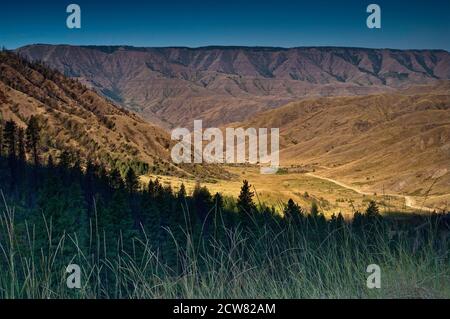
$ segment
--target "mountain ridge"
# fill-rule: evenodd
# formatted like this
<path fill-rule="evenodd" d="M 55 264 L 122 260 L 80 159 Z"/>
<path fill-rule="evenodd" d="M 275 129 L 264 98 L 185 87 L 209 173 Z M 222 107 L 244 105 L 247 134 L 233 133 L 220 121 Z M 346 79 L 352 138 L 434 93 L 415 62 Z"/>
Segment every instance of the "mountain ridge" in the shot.
<path fill-rule="evenodd" d="M 89 48 L 121 48 L 142 50 L 143 49 L 188 49 L 192 50 L 215 49 L 252 49 L 275 50 L 305 49 L 348 49 L 371 50 L 407 51 L 433 51 L 450 53 L 450 52 L 445 49 L 417 49 L 419 48 L 402 49 L 386 47 L 381 48 L 377 48 L 358 46 L 334 46 L 330 45 L 320 46 L 294 46 L 290 47 L 276 46 L 262 46 L 254 45 L 256 46 L 236 45 L 215 45 L 193 46 L 146 46 L 124 45 L 116 45 L 98 44 L 100 45 L 86 44 L 78 45 L 61 43 L 57 44 L 38 43 L 34 43 L 19 47 L 13 50 L 18 50 L 29 47 L 38 46 L 59 46 Z"/>
<path fill-rule="evenodd" d="M 250 118 L 257 113 L 308 97 L 358 95 L 387 92 L 419 84 L 431 84 L 437 81 L 450 79 L 450 54 L 444 50 L 409 50 L 331 47 L 309 47 L 287 48 L 225 46 L 212 46 L 195 48 L 179 47 L 141 48 L 126 46 L 74 46 L 32 45 L 20 48 L 16 51 L 27 59 L 43 61 L 67 75 L 78 79 L 122 106 L 138 113 L 148 120 L 168 128 L 190 125 L 194 119 L 203 119 L 206 125 L 217 126 Z"/>

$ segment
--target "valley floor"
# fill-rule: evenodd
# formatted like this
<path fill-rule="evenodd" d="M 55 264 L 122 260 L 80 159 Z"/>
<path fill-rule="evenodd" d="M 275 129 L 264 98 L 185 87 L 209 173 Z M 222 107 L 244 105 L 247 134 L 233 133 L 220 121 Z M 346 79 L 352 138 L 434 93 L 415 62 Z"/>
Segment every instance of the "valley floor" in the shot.
<path fill-rule="evenodd" d="M 363 211 L 369 201 L 374 200 L 379 204 L 382 213 L 397 212 L 407 213 L 416 212 L 421 212 L 425 213 L 439 210 L 447 195 L 437 196 L 421 197 L 387 193 L 371 193 L 337 180 L 322 176 L 318 173 L 309 172 L 301 173 L 282 173 L 271 175 L 261 175 L 257 167 L 226 167 L 235 177 L 230 180 L 217 180 L 213 182 L 200 182 L 214 193 L 219 192 L 226 196 L 236 197 L 239 193 L 243 180 L 247 178 L 256 193 L 259 202 L 274 206 L 277 208 L 291 198 L 304 208 L 309 208 L 314 200 L 318 204 L 320 209 L 328 215 L 342 213 L 346 218 L 350 218 L 355 211 Z M 156 175 L 148 175 L 141 178 L 144 183 L 148 183 L 149 179 L 159 179 L 164 185 L 171 185 L 174 189 L 178 189 L 182 182 L 186 187 L 188 192 L 193 190 L 197 181 L 193 179 L 182 179 L 175 177 Z"/>

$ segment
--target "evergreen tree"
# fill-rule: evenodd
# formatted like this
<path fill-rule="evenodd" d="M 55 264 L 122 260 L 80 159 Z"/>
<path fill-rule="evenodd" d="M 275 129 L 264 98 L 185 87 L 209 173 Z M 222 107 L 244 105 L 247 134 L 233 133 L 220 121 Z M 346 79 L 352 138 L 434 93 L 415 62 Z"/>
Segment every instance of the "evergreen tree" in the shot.
<path fill-rule="evenodd" d="M 119 189 L 124 187 L 122 178 L 121 177 L 119 170 L 116 168 L 115 168 L 111 170 L 109 174 L 109 179 L 111 187 L 115 189 Z"/>
<path fill-rule="evenodd" d="M 40 129 L 39 124 L 37 119 L 33 114 L 28 121 L 28 125 L 26 131 L 26 145 L 28 150 L 32 155 L 34 165 L 39 165 L 39 149 L 40 133 Z"/>
<path fill-rule="evenodd" d="M 150 198 L 151 197 L 155 197 L 156 191 L 155 186 L 155 182 L 151 179 L 150 178 L 147 188 L 147 192 Z"/>
<path fill-rule="evenodd" d="M 376 218 L 380 216 L 379 210 L 377 205 L 375 201 L 370 201 L 370 202 L 366 210 L 366 217 L 371 218 Z"/>
<path fill-rule="evenodd" d="M 139 182 L 137 177 L 133 169 L 130 167 L 127 172 L 125 178 L 125 186 L 127 191 L 131 194 L 136 193 L 138 190 L 139 186 Z"/>
<path fill-rule="evenodd" d="M 288 222 L 296 222 L 300 221 L 301 218 L 303 213 L 302 210 L 299 205 L 298 205 L 291 199 L 289 199 L 287 204 L 284 210 L 284 216 Z"/>
<path fill-rule="evenodd" d="M 81 180 L 82 174 L 81 161 L 78 155 L 75 159 L 74 165 L 73 166 L 71 170 L 71 179 L 73 180 L 81 183 L 82 179 Z"/>
<path fill-rule="evenodd" d="M 92 161 L 88 159 L 84 176 L 84 194 L 86 203 L 88 203 L 88 207 L 87 212 L 88 212 L 88 216 L 90 219 L 93 215 L 94 202 L 96 186 L 94 180 L 96 177 L 96 168 Z"/>
<path fill-rule="evenodd" d="M 345 220 L 341 212 L 340 212 L 337 217 L 336 220 L 336 225 L 338 228 L 342 228 L 345 224 Z"/>
<path fill-rule="evenodd" d="M 49 169 L 53 169 L 55 167 L 53 157 L 51 154 L 48 157 L 47 164 L 47 168 Z"/>
<path fill-rule="evenodd" d="M 370 201 L 370 202 L 367 208 L 364 217 L 365 223 L 365 230 L 368 234 L 379 235 L 383 232 L 381 231 L 383 227 L 383 226 L 381 222 L 382 218 L 379 212 L 378 206 L 377 205 L 375 201 Z"/>
<path fill-rule="evenodd" d="M 17 147 L 18 149 L 18 159 L 20 163 L 24 163 L 26 162 L 26 158 L 25 143 L 24 136 L 25 134 L 23 129 L 19 128 L 18 129 L 17 137 L 18 141 Z"/>
<path fill-rule="evenodd" d="M 201 187 L 199 183 L 197 183 L 194 189 L 192 197 L 195 205 L 195 208 L 200 219 L 203 222 L 205 219 L 211 206 L 211 203 L 212 197 L 209 191 L 206 187 Z"/>
<path fill-rule="evenodd" d="M 3 137 L 5 146 L 7 151 L 8 157 L 13 160 L 16 160 L 17 156 L 16 147 L 16 142 L 17 126 L 15 122 L 11 120 L 10 120 L 5 123 L 5 124 Z"/>
<path fill-rule="evenodd" d="M 4 132 L 4 142 L 8 157 L 8 164 L 10 175 L 9 174 L 10 180 L 10 190 L 16 190 L 17 180 L 18 179 L 17 172 L 17 144 L 16 146 L 17 140 L 17 126 L 15 122 L 10 120 L 5 123 Z"/>
<path fill-rule="evenodd" d="M 224 205 L 223 196 L 219 193 L 217 191 L 213 198 L 213 203 L 217 210 L 222 210 Z"/>
<path fill-rule="evenodd" d="M 163 188 L 157 177 L 154 182 L 151 179 L 148 186 L 148 191 L 150 195 L 151 196 L 155 198 L 159 198 L 163 197 Z"/>
<path fill-rule="evenodd" d="M 72 157 L 71 153 L 67 150 L 63 150 L 60 154 L 59 156 L 59 160 L 58 167 L 62 170 L 66 172 L 70 168 L 71 160 L 72 162 Z"/>
<path fill-rule="evenodd" d="M 248 214 L 255 212 L 256 212 L 256 206 L 253 201 L 254 193 L 250 190 L 251 186 L 247 180 L 244 180 L 241 189 L 237 202 L 237 205 L 240 212 Z"/>
<path fill-rule="evenodd" d="M 1 117 L 0 120 L 0 158 L 3 154 L 3 145 L 4 141 L 3 136 L 3 124 L 1 120 Z"/>
<path fill-rule="evenodd" d="M 180 188 L 177 194 L 177 198 L 180 200 L 184 200 L 186 198 L 187 192 L 186 194 L 186 189 L 184 184 L 183 182 L 180 186 Z"/>
<path fill-rule="evenodd" d="M 59 155 L 59 161 L 57 165 L 57 169 L 56 171 L 60 179 L 63 183 L 63 184 L 67 184 L 70 183 L 70 178 L 71 180 L 70 173 L 71 166 L 72 160 L 72 154 L 67 150 L 63 150 Z"/>
<path fill-rule="evenodd" d="M 224 202 L 223 197 L 220 193 L 216 192 L 212 199 L 213 203 L 213 212 L 212 210 L 213 215 L 212 220 L 213 226 L 214 238 L 217 240 L 223 239 L 225 236 L 224 222 L 225 222 L 223 218 L 224 212 Z"/>
<path fill-rule="evenodd" d="M 139 200 L 141 199 L 137 195 L 139 188 L 139 181 L 133 169 L 129 167 L 125 177 L 125 186 L 128 196 L 129 204 L 134 223 L 134 228 L 139 229 L 142 223 L 142 215 L 139 209 L 141 205 Z"/>
<path fill-rule="evenodd" d="M 353 216 L 352 225 L 356 230 L 360 229 L 363 226 L 364 222 L 364 218 L 362 214 L 358 211 L 356 211 Z"/>
<path fill-rule="evenodd" d="M 212 197 L 207 187 L 201 187 L 198 182 L 195 187 L 192 195 L 192 199 L 194 204 L 194 208 L 197 214 L 198 220 L 203 228 L 203 234 L 206 239 L 210 233 L 210 228 L 212 217 L 209 213 L 212 208 Z"/>
<path fill-rule="evenodd" d="M 143 215 L 143 220 L 149 235 L 153 243 L 157 247 L 159 247 L 159 242 L 160 238 L 159 235 L 161 224 L 161 218 L 159 209 L 157 204 L 155 200 L 154 183 L 150 178 L 149 184 L 146 190 L 143 195 L 143 199 L 141 203 L 141 208 Z"/>
<path fill-rule="evenodd" d="M 316 201 L 313 201 L 311 205 L 311 210 L 310 212 L 313 217 L 317 217 L 319 215 L 319 211 L 318 206 Z"/>

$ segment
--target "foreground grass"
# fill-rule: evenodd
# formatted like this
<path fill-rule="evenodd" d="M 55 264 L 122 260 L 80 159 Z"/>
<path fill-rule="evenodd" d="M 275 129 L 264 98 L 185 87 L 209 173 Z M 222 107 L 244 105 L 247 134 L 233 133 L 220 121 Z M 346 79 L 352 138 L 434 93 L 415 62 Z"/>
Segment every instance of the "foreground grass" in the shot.
<path fill-rule="evenodd" d="M 59 238 L 52 238 L 52 222 L 48 221 L 46 231 L 49 244 L 36 250 L 36 231 L 32 225 L 17 226 L 14 220 L 14 210 L 7 207 L 0 218 L 0 298 L 337 298 L 450 298 L 450 267 L 447 248 L 437 247 L 434 235 L 420 242 L 401 236 L 392 241 L 383 233 L 355 236 L 347 225 L 333 231 L 323 238 L 316 236 L 316 228 L 306 226 L 301 231 L 292 225 L 275 232 L 272 228 L 262 227 L 249 234 L 240 228 L 224 229 L 220 241 L 213 236 L 196 238 L 186 230 L 182 239 L 176 239 L 171 229 L 166 230 L 176 247 L 177 255 L 170 266 L 161 260 L 167 259 L 160 251 L 154 250 L 145 233 L 135 238 L 130 249 L 125 249 L 120 237 L 114 247 L 108 246 L 105 239 L 92 223 L 91 237 L 85 247 L 81 248 L 76 234 L 65 234 Z M 82 270 L 81 289 L 67 289 L 66 266 L 71 263 L 77 263 Z M 381 267 L 381 289 L 367 289 L 367 265 L 376 263 Z"/>

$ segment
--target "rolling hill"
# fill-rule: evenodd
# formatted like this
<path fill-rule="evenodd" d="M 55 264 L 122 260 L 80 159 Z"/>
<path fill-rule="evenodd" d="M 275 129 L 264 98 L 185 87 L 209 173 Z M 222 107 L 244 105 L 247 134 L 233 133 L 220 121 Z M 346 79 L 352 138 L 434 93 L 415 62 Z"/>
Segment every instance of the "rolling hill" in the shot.
<path fill-rule="evenodd" d="M 290 167 L 293 172 L 301 167 L 308 167 L 322 176 L 347 183 L 364 191 L 409 194 L 414 196 L 441 195 L 448 195 L 450 188 L 450 82 L 444 82 L 434 86 L 421 86 L 386 94 L 376 94 L 359 97 L 337 97 L 317 98 L 291 103 L 279 108 L 257 115 L 253 120 L 234 125 L 249 127 L 280 127 L 281 143 L 281 165 Z"/>

